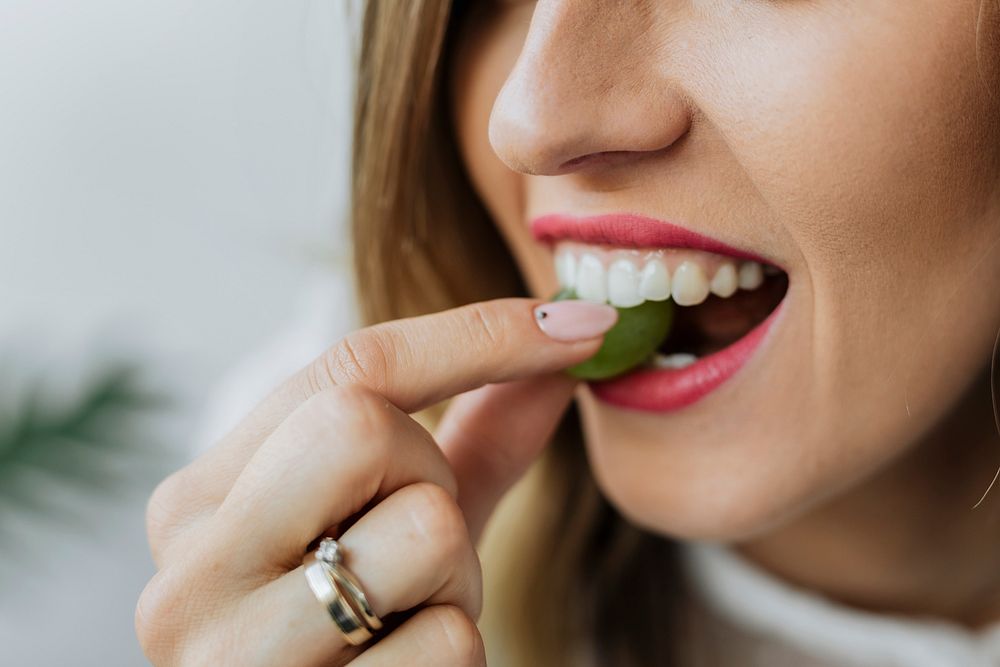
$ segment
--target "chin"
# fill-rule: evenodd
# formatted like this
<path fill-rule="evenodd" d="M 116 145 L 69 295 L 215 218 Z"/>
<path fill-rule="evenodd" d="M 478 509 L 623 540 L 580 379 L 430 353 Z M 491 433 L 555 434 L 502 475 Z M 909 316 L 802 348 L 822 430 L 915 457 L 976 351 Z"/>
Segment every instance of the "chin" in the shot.
<path fill-rule="evenodd" d="M 587 455 L 594 478 L 603 495 L 630 522 L 650 532 L 681 540 L 736 542 L 751 540 L 780 527 L 822 501 L 859 472 L 835 466 L 828 468 L 815 464 L 822 459 L 809 453 L 823 450 L 817 442 L 811 451 L 804 440 L 770 434 L 761 420 L 746 422 L 737 413 L 725 418 L 702 414 L 668 424 L 657 418 L 605 404 L 583 386 L 578 395 L 584 430 Z"/>

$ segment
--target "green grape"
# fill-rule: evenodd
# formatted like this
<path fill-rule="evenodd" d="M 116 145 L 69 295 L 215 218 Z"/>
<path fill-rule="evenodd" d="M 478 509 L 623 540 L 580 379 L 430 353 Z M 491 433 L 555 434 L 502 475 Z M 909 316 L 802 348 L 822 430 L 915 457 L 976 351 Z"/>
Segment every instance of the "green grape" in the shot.
<path fill-rule="evenodd" d="M 621 374 L 640 364 L 653 354 L 669 334 L 673 318 L 673 306 L 671 301 L 646 301 L 636 307 L 618 308 L 618 321 L 606 334 L 602 345 L 593 357 L 567 369 L 570 374 L 581 379 L 592 380 L 607 379 Z M 552 300 L 576 299 L 574 291 L 570 289 L 563 289 Z"/>

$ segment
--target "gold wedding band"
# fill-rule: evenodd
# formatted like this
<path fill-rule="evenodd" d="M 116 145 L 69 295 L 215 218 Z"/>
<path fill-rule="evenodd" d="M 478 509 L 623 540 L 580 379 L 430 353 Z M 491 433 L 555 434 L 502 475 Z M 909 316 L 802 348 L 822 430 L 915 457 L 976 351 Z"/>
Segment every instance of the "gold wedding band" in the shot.
<path fill-rule="evenodd" d="M 365 624 L 372 631 L 376 631 L 382 628 L 382 624 L 380 620 L 371 608 L 366 596 L 361 589 L 360 584 L 354 575 L 342 565 L 329 567 L 329 572 L 340 586 L 341 590 L 346 589 L 348 595 L 355 604 L 355 611 L 360 613 Z"/>
<path fill-rule="evenodd" d="M 382 627 L 381 621 L 373 611 L 357 579 L 341 562 L 342 558 L 341 553 L 342 548 L 333 538 L 324 538 L 317 549 L 307 554 L 304 559 L 305 575 L 310 588 L 318 600 L 324 607 L 347 642 L 353 645 L 360 645 L 372 637 L 373 633 Z"/>

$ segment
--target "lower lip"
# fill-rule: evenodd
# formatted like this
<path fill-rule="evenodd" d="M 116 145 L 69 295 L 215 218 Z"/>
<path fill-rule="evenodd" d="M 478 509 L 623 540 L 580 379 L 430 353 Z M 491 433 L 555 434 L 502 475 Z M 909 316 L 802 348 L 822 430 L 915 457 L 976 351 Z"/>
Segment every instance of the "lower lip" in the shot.
<path fill-rule="evenodd" d="M 705 357 L 682 369 L 671 369 L 639 370 L 615 379 L 589 383 L 589 387 L 599 400 L 617 407 L 659 413 L 675 411 L 691 405 L 708 395 L 736 373 L 751 357 L 760 346 L 784 305 L 783 300 L 774 311 L 762 322 L 736 342 L 721 350 Z"/>

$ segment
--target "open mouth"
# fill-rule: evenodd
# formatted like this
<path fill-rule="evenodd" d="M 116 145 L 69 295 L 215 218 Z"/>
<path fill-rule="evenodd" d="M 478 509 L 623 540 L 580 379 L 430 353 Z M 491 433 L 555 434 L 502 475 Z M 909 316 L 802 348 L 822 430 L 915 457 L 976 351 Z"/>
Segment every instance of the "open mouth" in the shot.
<path fill-rule="evenodd" d="M 647 360 L 646 366 L 656 368 L 682 368 L 726 348 L 741 339 L 769 316 L 783 299 L 788 287 L 787 274 L 776 267 L 753 261 L 742 261 L 703 251 L 684 249 L 624 249 L 563 241 L 556 245 L 555 252 L 556 272 L 562 287 L 574 289 L 580 298 L 610 304 L 617 307 L 633 307 L 647 300 L 659 301 L 671 299 L 677 307 L 671 332 L 654 356 Z"/>
<path fill-rule="evenodd" d="M 631 216 L 606 216 L 578 220 L 552 216 L 535 220 L 532 226 L 535 237 L 552 245 L 556 274 L 562 287 L 573 289 L 579 298 L 625 308 L 636 306 L 647 300 L 658 301 L 671 300 L 676 307 L 670 335 L 641 366 L 618 378 L 590 383 L 596 397 L 620 406 L 660 412 L 690 405 L 714 389 L 736 372 L 757 348 L 784 299 L 790 282 L 787 272 L 761 258 L 669 224 Z"/>
<path fill-rule="evenodd" d="M 753 275 L 746 287 L 742 286 L 730 296 L 711 295 L 703 302 L 694 306 L 678 308 L 670 334 L 651 361 L 653 367 L 677 368 L 679 360 L 681 367 L 723 350 L 740 340 L 768 318 L 783 300 L 788 288 L 788 275 L 772 266 L 762 267 L 744 265 L 745 273 Z"/>

